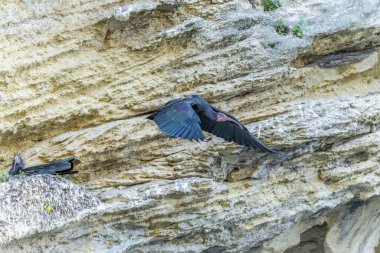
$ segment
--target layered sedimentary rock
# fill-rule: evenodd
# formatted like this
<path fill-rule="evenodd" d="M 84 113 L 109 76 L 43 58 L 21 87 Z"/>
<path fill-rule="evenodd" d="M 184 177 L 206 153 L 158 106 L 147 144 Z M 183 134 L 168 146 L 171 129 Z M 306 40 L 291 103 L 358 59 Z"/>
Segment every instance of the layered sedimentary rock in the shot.
<path fill-rule="evenodd" d="M 35 180 L 18 177 L 2 184 L 1 196 L 8 196 L 10 190 L 22 199 L 19 206 L 1 197 L 0 215 L 12 207 L 32 210 L 20 222 L 32 217 L 45 217 L 33 221 L 19 233 L 16 216 L 1 225 L 0 243 L 4 252 L 158 252 L 375 252 L 379 252 L 380 224 L 379 208 L 380 174 L 379 164 L 380 84 L 380 4 L 377 0 L 301 1 L 281 1 L 281 8 L 265 13 L 260 2 L 247 0 L 225 1 L 184 0 L 180 1 L 82 1 L 1 1 L 0 6 L 0 167 L 10 167 L 14 152 L 21 152 L 30 166 L 74 155 L 80 162 L 74 182 L 86 188 L 75 191 L 73 183 L 63 180 L 60 187 L 51 187 L 58 182 L 44 177 Z M 166 137 L 145 116 L 171 99 L 191 95 L 201 95 L 217 107 L 233 114 L 248 126 L 253 133 L 270 146 L 288 154 L 291 159 L 283 160 L 243 148 L 215 137 L 207 142 L 199 143 Z M 57 205 L 50 212 L 44 201 L 32 202 L 30 196 L 45 198 L 44 192 L 62 192 L 71 191 L 74 203 L 66 214 L 57 216 L 65 205 Z M 303 37 L 276 34 L 274 25 L 281 18 L 291 29 L 299 21 L 304 20 L 306 30 Z M 14 184 L 36 189 L 36 194 L 24 194 Z M 57 198 L 58 203 L 69 203 L 62 193 L 62 202 Z M 84 196 L 87 201 L 74 202 Z"/>

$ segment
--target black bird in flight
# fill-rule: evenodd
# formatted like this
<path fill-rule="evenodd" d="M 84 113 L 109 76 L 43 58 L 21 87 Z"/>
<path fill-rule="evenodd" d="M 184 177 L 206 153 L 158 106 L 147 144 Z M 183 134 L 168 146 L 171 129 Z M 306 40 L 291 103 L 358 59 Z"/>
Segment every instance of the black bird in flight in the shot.
<path fill-rule="evenodd" d="M 227 141 L 234 142 L 249 148 L 257 149 L 261 151 L 274 154 L 282 158 L 288 158 L 285 154 L 273 149 L 271 149 L 251 134 L 246 127 L 233 116 L 212 106 L 200 96 L 193 95 L 188 98 L 171 100 L 162 107 L 147 117 L 149 119 L 155 121 L 161 131 L 170 136 L 199 141 L 204 141 L 204 136 L 202 130 L 222 138 Z"/>
<path fill-rule="evenodd" d="M 67 174 L 74 174 L 78 172 L 79 171 L 73 171 L 74 165 L 73 163 L 75 159 L 73 157 L 60 160 L 47 164 L 39 165 L 31 167 L 25 168 L 25 166 L 23 158 L 19 155 L 19 154 L 15 156 L 13 163 L 9 171 L 8 172 L 9 175 L 16 175 L 25 173 L 26 175 L 45 174 L 56 174 L 60 175 Z"/>

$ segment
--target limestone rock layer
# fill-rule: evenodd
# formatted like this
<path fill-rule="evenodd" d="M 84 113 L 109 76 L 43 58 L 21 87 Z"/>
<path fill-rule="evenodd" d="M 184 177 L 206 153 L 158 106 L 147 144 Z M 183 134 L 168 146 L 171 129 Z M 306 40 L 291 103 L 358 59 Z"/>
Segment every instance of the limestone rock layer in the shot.
<path fill-rule="evenodd" d="M 78 188 L 67 180 L 59 181 L 45 177 L 34 179 L 14 178 L 0 188 L 0 252 L 278 252 L 379 253 L 380 131 L 380 2 L 376 0 L 280 0 L 281 8 L 266 12 L 259 0 L 193 0 L 121 1 L 115 0 L 19 1 L 3 0 L 0 4 L 0 167 L 8 169 L 14 154 L 20 152 L 30 166 L 70 156 L 77 157 L 79 173 L 73 177 L 73 182 L 85 188 Z M 167 137 L 145 116 L 172 99 L 192 95 L 201 95 L 216 107 L 231 113 L 247 125 L 251 132 L 270 146 L 288 154 L 291 159 L 283 160 L 226 142 L 217 137 L 201 143 Z M 52 199 L 60 204 L 52 211 L 44 212 L 43 201 L 29 201 L 34 197 L 53 198 L 43 190 L 63 196 Z M 291 30 L 301 20 L 305 25 L 303 38 L 296 37 Z M 279 19 L 289 27 L 289 32 L 281 36 L 274 27 Z M 5 215 L 12 207 L 34 211 L 21 218 L 25 212 L 15 212 L 14 216 Z M 73 202 L 68 209 L 63 209 L 68 200 L 63 193 L 71 190 Z M 35 194 L 23 194 L 23 187 L 36 189 Z"/>

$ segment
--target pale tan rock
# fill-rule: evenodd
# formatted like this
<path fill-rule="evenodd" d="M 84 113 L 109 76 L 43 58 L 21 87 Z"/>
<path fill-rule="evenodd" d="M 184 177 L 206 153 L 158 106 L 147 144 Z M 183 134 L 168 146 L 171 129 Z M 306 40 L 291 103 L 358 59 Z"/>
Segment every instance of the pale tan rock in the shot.
<path fill-rule="evenodd" d="M 14 152 L 21 152 L 30 166 L 74 155 L 80 162 L 74 181 L 83 185 L 102 200 L 102 204 L 91 210 L 85 209 L 86 216 L 73 212 L 59 224 L 48 220 L 36 230 L 24 231 L 22 235 L 0 237 L 4 252 L 203 252 L 297 252 L 315 249 L 333 253 L 348 252 L 375 252 L 379 239 L 378 203 L 380 175 L 379 167 L 380 77 L 379 49 L 380 41 L 380 6 L 377 0 L 297 1 L 283 0 L 279 9 L 264 13 L 259 1 L 238 0 L 206 1 L 202 0 L 118 1 L 7 1 L 0 2 L 0 167 L 10 167 Z M 214 137 L 210 141 L 199 143 L 165 137 L 146 116 L 169 100 L 198 93 L 219 108 L 231 112 L 267 144 L 290 155 L 291 159 L 284 161 L 273 156 L 260 154 Z M 284 19 L 291 27 L 302 19 L 308 27 L 303 38 L 297 38 L 290 33 L 284 36 L 275 33 L 274 24 L 277 19 Z M 18 228 L 12 223 L 3 230 L 7 233 Z M 366 220 L 360 214 L 360 210 L 366 210 L 371 218 Z"/>

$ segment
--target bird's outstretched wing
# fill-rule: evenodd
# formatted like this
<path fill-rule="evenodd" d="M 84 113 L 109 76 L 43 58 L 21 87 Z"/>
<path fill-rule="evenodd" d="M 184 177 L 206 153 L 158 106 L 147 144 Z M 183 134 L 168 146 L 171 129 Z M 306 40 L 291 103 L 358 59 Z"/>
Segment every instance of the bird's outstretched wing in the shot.
<path fill-rule="evenodd" d="M 278 155 L 278 156 L 283 158 L 287 158 L 286 155 L 276 150 L 272 149 L 268 147 L 263 143 L 252 135 L 247 128 L 234 117 L 227 113 L 219 110 L 214 107 L 212 107 L 215 111 L 230 119 L 223 121 L 214 120 L 209 118 L 203 114 L 199 114 L 201 121 L 201 128 L 205 131 L 213 134 L 224 139 L 224 140 L 232 142 L 251 148 L 257 149 L 266 152 Z"/>
<path fill-rule="evenodd" d="M 176 100 L 166 104 L 164 107 L 155 112 L 147 118 L 155 121 L 161 131 L 170 136 L 178 137 L 186 139 L 199 141 L 200 140 L 204 140 L 204 136 L 200 124 L 201 122 L 199 117 L 192 107 L 189 101 L 183 100 Z"/>
<path fill-rule="evenodd" d="M 70 157 L 72 158 L 68 158 L 60 160 L 47 164 L 39 165 L 31 167 L 26 168 L 23 170 L 25 174 L 29 175 L 40 174 L 57 174 L 61 175 L 64 174 L 72 174 L 77 173 L 77 171 L 73 171 L 74 166 L 73 163 L 75 159 L 76 158 Z"/>

